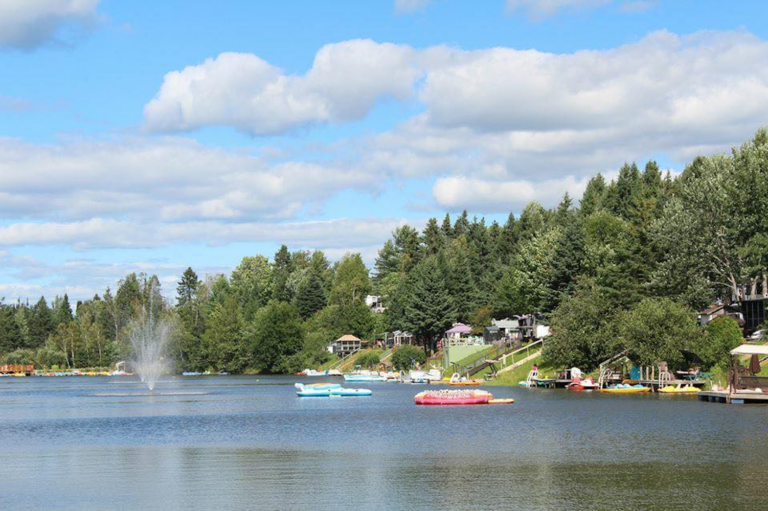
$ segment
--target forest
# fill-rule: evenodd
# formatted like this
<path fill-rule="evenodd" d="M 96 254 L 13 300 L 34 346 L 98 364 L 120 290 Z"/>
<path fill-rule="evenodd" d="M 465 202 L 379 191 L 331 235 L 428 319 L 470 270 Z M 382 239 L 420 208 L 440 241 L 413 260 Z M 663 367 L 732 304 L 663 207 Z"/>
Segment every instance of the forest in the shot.
<path fill-rule="evenodd" d="M 768 130 L 760 129 L 753 139 L 725 154 L 696 158 L 677 176 L 661 172 L 656 162 L 624 164 L 610 183 L 598 173 L 589 182 L 578 205 L 566 194 L 555 208 L 546 209 L 534 201 L 501 224 L 463 213 L 455 217 L 431 218 L 421 231 L 407 225 L 396 229 L 379 250 L 373 269 L 367 268 L 359 254 L 348 254 L 334 264 L 320 251 L 291 251 L 284 245 L 269 259 L 260 255 L 244 257 L 230 275 L 199 276 L 189 267 L 177 284 L 174 301 L 162 299 L 162 313 L 177 324 L 168 355 L 178 370 L 285 373 L 320 365 L 330 358 L 327 343 L 348 332 L 368 340 L 385 331 L 406 330 L 413 332 L 426 351 L 435 351 L 440 335 L 458 320 L 482 329 L 492 319 L 537 312 L 553 331 L 544 353 L 551 363 L 590 368 L 622 348 L 642 364 L 661 359 L 680 366 L 685 352 L 696 352 L 708 365 L 721 364 L 729 348 L 742 340 L 737 323 L 730 319 L 717 320 L 704 330 L 696 322 L 696 310 L 737 293 L 741 287 L 756 289 L 768 275 Z M 160 289 L 156 276 L 129 274 L 114 288 L 72 306 L 67 295 L 33 303 L 4 301 L 0 306 L 0 361 L 63 368 L 106 367 L 131 356 L 126 338 L 135 316 Z M 364 302 L 368 294 L 381 295 L 387 311 L 373 314 Z"/>

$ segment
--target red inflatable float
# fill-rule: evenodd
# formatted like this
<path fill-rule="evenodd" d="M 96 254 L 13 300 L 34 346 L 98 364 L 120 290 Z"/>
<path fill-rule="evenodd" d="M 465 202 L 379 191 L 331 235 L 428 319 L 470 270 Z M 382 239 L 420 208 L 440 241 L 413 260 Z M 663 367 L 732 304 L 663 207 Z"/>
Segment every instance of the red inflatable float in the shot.
<path fill-rule="evenodd" d="M 488 404 L 493 397 L 489 392 L 478 390 L 440 390 L 436 391 L 427 391 L 417 394 L 414 399 L 416 405 L 473 405 Z"/>

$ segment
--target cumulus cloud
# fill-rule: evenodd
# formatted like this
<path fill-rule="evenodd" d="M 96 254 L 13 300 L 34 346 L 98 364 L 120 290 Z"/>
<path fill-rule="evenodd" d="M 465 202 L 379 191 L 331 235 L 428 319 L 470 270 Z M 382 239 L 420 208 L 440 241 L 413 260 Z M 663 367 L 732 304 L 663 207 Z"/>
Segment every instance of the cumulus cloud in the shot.
<path fill-rule="evenodd" d="M 234 242 L 269 242 L 288 245 L 293 248 L 348 249 L 352 247 L 375 245 L 385 240 L 394 228 L 405 223 L 406 219 L 373 218 L 271 223 L 248 222 L 223 224 L 218 222 L 186 222 L 180 223 L 142 222 L 97 218 L 71 222 L 19 222 L 0 227 L 0 247 L 35 245 L 60 245 L 71 246 L 77 249 L 106 248 L 148 248 L 161 247 L 183 242 L 194 242 L 212 245 L 222 245 Z"/>
<path fill-rule="evenodd" d="M 195 220 L 245 221 L 252 220 L 281 220 L 292 217 L 314 204 L 321 204 L 340 189 L 375 190 L 379 184 L 374 176 L 331 165 L 297 161 L 271 162 L 247 152 L 209 148 L 189 139 L 171 138 L 149 139 L 137 138 L 101 141 L 83 140 L 48 145 L 27 143 L 12 139 L 0 139 L 0 213 L 7 217 L 28 217 L 55 220 L 77 220 L 102 217 L 175 222 Z"/>
<path fill-rule="evenodd" d="M 74 32 L 80 32 L 94 22 L 96 17 L 95 10 L 100 0 L 3 0 L 0 4 L 0 48 L 8 48 L 31 49 L 52 41 L 61 42 Z"/>
<path fill-rule="evenodd" d="M 406 100 L 412 93 L 417 73 L 413 60 L 413 50 L 405 45 L 379 44 L 369 40 L 352 40 L 324 46 L 317 54 L 311 69 L 304 75 L 290 75 L 252 54 L 238 53 L 223 53 L 200 64 L 166 74 L 158 95 L 145 106 L 144 113 L 146 127 L 154 131 L 186 131 L 209 125 L 226 125 L 254 135 L 277 134 L 306 125 L 357 120 L 364 117 L 379 100 L 388 97 Z"/>
<path fill-rule="evenodd" d="M 549 207 L 558 203 L 567 191 L 572 198 L 581 197 L 589 178 L 578 179 L 572 176 L 556 179 L 537 182 L 522 180 L 504 181 L 479 179 L 470 177 L 458 176 L 438 179 L 433 188 L 433 194 L 438 203 L 450 210 L 468 210 L 475 211 L 479 208 L 486 212 L 494 212 L 507 213 L 511 211 L 520 211 L 528 202 L 535 201 Z"/>

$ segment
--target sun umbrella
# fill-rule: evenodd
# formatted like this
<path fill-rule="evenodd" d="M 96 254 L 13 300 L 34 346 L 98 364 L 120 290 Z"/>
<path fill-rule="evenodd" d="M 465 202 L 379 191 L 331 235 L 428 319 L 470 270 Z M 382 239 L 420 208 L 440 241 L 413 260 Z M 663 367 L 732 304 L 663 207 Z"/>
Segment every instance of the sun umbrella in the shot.
<path fill-rule="evenodd" d="M 751 373 L 756 374 L 760 372 L 761 370 L 760 362 L 759 358 L 757 354 L 753 354 L 750 359 L 749 369 Z"/>

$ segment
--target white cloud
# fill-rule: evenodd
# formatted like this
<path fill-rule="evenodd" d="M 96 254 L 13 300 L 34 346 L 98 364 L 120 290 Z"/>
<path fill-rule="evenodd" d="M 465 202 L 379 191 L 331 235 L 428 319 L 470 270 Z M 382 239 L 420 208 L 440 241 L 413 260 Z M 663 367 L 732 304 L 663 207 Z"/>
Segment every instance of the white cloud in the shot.
<path fill-rule="evenodd" d="M 271 223 L 248 222 L 244 223 L 198 222 L 169 223 L 161 222 L 142 222 L 97 218 L 87 220 L 71 222 L 18 222 L 0 227 L 0 247 L 36 245 L 62 245 L 81 250 L 96 248 L 150 248 L 167 246 L 183 242 L 203 243 L 210 245 L 222 245 L 235 242 L 268 242 L 288 245 L 294 248 L 346 249 L 350 247 L 372 245 L 382 243 L 394 228 L 405 223 L 406 219 L 373 218 Z"/>
<path fill-rule="evenodd" d="M 532 19 L 540 20 L 557 15 L 560 12 L 564 10 L 581 10 L 592 9 L 609 4 L 613 0 L 507 0 L 506 4 L 508 12 L 513 13 L 520 11 L 524 12 Z"/>
<path fill-rule="evenodd" d="M 567 191 L 572 198 L 581 198 L 589 178 L 578 179 L 573 176 L 537 182 L 523 180 L 505 181 L 458 176 L 438 179 L 433 188 L 433 194 L 438 203 L 450 210 L 463 210 L 507 213 L 511 211 L 519 211 L 529 202 L 536 201 L 548 208 L 557 204 Z"/>
<path fill-rule="evenodd" d="M 410 13 L 417 11 L 424 11 L 428 5 L 435 0 L 395 0 L 395 12 L 399 14 Z"/>
<path fill-rule="evenodd" d="M 148 139 L 137 138 L 102 141 L 82 140 L 47 145 L 26 143 L 11 139 L 0 139 L 0 214 L 14 218 L 27 217 L 60 220 L 78 220 L 99 217 L 140 220 L 162 220 L 170 222 L 211 219 L 232 221 L 279 220 L 292 217 L 308 207 L 321 204 L 341 189 L 375 190 L 378 186 L 375 176 L 325 164 L 296 161 L 272 162 L 246 152 L 209 148 L 190 140 L 175 138 Z"/>
<path fill-rule="evenodd" d="M 0 48 L 7 47 L 26 49 L 31 49 L 52 41 L 62 42 L 61 35 L 68 30 L 80 31 L 95 21 L 95 10 L 100 0 L 3 0 L 0 4 Z"/>
<path fill-rule="evenodd" d="M 153 131 L 184 131 L 210 125 L 229 125 L 249 134 L 260 135 L 277 134 L 306 125 L 357 120 L 364 117 L 379 100 L 386 97 L 406 99 L 411 95 L 417 72 L 413 64 L 413 50 L 406 46 L 376 43 L 369 40 L 353 40 L 324 46 L 317 54 L 312 67 L 304 76 L 290 75 L 252 54 L 224 53 L 199 65 L 168 73 L 156 97 L 144 107 L 145 125 Z"/>

